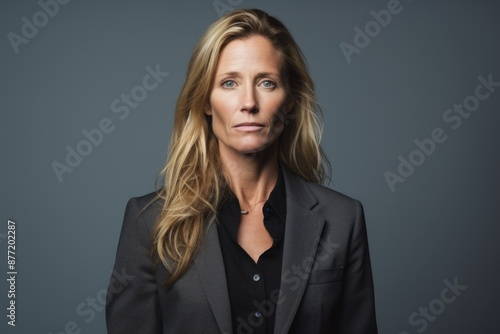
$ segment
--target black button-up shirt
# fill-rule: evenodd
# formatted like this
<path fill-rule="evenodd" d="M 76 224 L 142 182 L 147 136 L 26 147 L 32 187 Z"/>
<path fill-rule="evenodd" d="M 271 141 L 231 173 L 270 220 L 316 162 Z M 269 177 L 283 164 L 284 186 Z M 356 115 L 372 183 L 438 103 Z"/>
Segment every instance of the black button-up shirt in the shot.
<path fill-rule="evenodd" d="M 283 252 L 283 242 L 286 214 L 286 202 L 285 187 L 282 173 L 280 168 L 277 183 L 263 207 L 264 225 L 273 240 L 272 246 L 261 255 L 256 263 L 237 242 L 237 234 L 241 217 L 240 206 L 237 198 L 232 192 L 219 208 L 218 213 L 219 224 L 217 224 L 219 239 L 224 261 L 231 311 L 233 330 L 234 334 L 245 333 L 265 333 L 270 334 L 274 332 L 276 304 L 280 287 Z"/>

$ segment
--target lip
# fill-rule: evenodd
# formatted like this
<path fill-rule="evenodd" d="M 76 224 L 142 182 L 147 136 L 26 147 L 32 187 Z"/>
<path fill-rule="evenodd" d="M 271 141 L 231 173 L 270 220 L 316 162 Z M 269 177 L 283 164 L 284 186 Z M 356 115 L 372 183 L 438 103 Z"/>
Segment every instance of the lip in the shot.
<path fill-rule="evenodd" d="M 250 132 L 257 131 L 263 128 L 264 126 L 263 124 L 255 122 L 242 122 L 244 123 L 239 123 L 234 126 L 235 129 L 246 132 Z"/>

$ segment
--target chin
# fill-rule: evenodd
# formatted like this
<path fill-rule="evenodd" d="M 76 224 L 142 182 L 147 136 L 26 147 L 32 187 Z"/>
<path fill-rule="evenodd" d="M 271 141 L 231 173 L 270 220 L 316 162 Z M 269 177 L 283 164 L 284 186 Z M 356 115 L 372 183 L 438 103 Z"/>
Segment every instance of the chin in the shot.
<path fill-rule="evenodd" d="M 255 143 L 257 144 L 247 145 L 243 145 L 236 149 L 239 152 L 243 154 L 253 154 L 265 151 L 270 148 L 270 146 L 274 143 Z"/>
<path fill-rule="evenodd" d="M 236 149 L 237 152 L 241 154 L 254 154 L 260 152 L 264 150 L 264 148 L 256 147 L 244 147 L 246 148 L 242 148 Z"/>

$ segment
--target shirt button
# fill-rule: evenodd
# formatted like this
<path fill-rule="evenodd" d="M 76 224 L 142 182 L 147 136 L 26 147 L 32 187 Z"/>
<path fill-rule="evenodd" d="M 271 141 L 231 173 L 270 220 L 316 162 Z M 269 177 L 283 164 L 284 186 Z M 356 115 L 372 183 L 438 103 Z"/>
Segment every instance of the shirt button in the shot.
<path fill-rule="evenodd" d="M 274 212 L 273 211 L 272 207 L 268 206 L 265 207 L 265 212 L 270 214 L 270 213 Z"/>
<path fill-rule="evenodd" d="M 261 277 L 260 276 L 259 274 L 255 274 L 254 276 L 253 274 L 253 279 L 255 282 L 259 281 Z"/>
<path fill-rule="evenodd" d="M 260 311 L 256 311 L 255 313 L 255 317 L 260 318 L 262 315 Z"/>

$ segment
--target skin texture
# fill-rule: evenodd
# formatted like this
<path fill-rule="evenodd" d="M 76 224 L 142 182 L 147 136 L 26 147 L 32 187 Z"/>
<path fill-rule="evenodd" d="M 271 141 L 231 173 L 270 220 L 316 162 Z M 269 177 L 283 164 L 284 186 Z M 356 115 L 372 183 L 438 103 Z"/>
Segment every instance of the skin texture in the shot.
<path fill-rule="evenodd" d="M 210 108 L 206 113 L 212 116 L 213 131 L 218 139 L 221 154 L 236 154 L 260 152 L 276 141 L 283 129 L 283 123 L 276 120 L 286 98 L 286 91 L 281 79 L 280 68 L 281 55 L 266 38 L 259 36 L 253 36 L 246 39 L 239 39 L 231 42 L 222 50 L 215 76 L 213 89 L 210 96 Z M 257 126 L 243 126 L 242 123 L 255 123 Z"/>
<path fill-rule="evenodd" d="M 259 256 L 272 245 L 272 239 L 263 224 L 262 207 L 276 183 L 278 174 L 277 140 L 281 134 L 284 126 L 282 122 L 287 93 L 281 74 L 281 55 L 264 36 L 253 36 L 232 41 L 221 51 L 210 97 L 210 104 L 205 113 L 212 116 L 212 129 L 219 142 L 219 152 L 225 175 L 242 208 L 247 209 L 253 208 L 249 214 L 241 217 L 238 239 L 240 246 L 257 262 Z"/>

